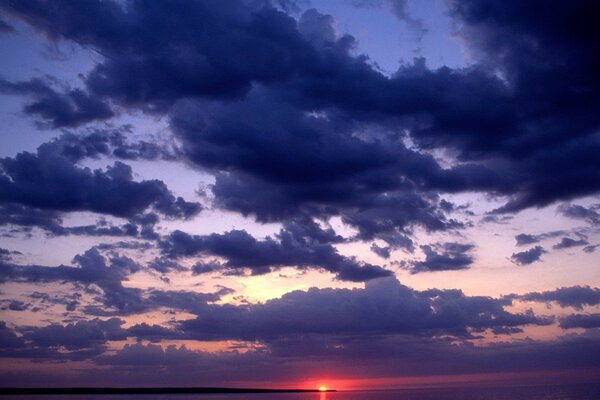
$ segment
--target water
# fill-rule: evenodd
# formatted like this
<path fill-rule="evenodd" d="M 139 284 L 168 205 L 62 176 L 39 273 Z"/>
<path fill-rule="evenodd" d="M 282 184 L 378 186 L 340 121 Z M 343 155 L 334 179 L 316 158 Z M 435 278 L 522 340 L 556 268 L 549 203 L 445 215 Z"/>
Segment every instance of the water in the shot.
<path fill-rule="evenodd" d="M 540 386 L 488 388 L 454 388 L 414 389 L 379 391 L 366 391 L 315 393 L 241 394 L 214 394 L 188 395 L 184 394 L 172 395 L 73 395 L 69 396 L 55 395 L 3 396 L 2 399 L 11 400 L 53 400 L 57 399 L 78 400 L 88 399 L 99 400 L 165 400 L 169 399 L 178 400 L 600 400 L 600 383 L 598 384 L 572 385 Z"/>

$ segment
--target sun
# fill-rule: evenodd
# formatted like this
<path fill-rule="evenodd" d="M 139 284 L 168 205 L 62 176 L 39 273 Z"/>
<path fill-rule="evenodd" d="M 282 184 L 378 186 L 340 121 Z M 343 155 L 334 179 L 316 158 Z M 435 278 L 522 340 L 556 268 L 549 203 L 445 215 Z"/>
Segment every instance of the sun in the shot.
<path fill-rule="evenodd" d="M 325 386 L 320 386 L 319 389 L 319 391 L 327 391 L 327 387 Z"/>

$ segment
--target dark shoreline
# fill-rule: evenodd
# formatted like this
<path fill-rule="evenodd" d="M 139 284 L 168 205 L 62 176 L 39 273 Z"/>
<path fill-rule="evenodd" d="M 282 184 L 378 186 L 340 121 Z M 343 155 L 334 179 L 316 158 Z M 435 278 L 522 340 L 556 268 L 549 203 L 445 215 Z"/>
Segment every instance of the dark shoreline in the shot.
<path fill-rule="evenodd" d="M 70 387 L 61 388 L 57 387 L 55 388 L 0 388 L 0 395 L 97 395 L 130 394 L 217 394 L 221 393 L 225 394 L 266 393 L 309 393 L 320 392 L 316 389 L 269 389 L 247 388 L 222 388 L 188 387 L 166 387 L 130 388 L 108 387 Z M 335 390 L 327 390 L 327 392 L 335 392 Z"/>

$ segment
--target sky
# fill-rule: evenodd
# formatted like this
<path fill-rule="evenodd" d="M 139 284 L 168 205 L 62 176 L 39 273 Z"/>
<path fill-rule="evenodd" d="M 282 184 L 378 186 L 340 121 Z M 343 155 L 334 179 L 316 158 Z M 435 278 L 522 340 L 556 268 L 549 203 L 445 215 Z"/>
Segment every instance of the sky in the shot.
<path fill-rule="evenodd" d="M 395 0 L 11 1 L 0 0 L 0 129 L 4 138 L 0 153 L 0 386 L 212 386 L 359 389 L 496 382 L 533 383 L 597 381 L 600 376 L 600 35 L 592 1 Z"/>

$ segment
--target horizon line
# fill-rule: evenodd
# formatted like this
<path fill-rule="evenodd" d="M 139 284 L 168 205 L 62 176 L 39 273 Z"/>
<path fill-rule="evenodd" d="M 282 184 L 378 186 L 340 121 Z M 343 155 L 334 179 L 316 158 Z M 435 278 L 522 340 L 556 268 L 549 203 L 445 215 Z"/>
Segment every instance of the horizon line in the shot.
<path fill-rule="evenodd" d="M 24 395 L 45 394 L 68 395 L 95 394 L 184 394 L 236 393 L 295 393 L 324 392 L 338 392 L 334 389 L 321 390 L 317 389 L 290 389 L 268 388 L 246 388 L 224 387 L 129 387 L 104 387 L 82 386 L 80 387 L 0 387 L 0 395 Z"/>

